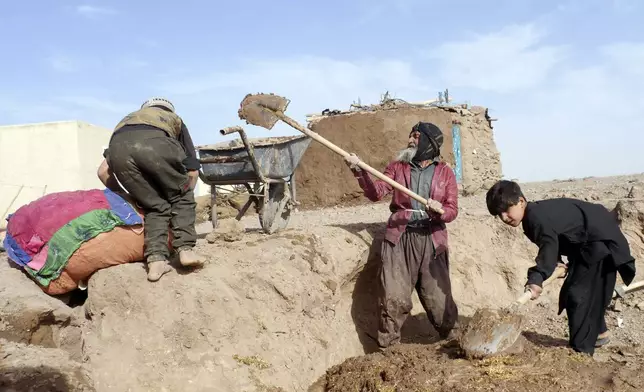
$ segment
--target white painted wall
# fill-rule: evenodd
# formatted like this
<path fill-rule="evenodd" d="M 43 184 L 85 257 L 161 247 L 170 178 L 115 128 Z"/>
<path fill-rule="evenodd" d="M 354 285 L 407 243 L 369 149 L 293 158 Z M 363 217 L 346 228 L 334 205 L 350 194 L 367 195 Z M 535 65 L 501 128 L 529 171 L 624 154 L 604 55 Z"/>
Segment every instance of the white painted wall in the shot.
<path fill-rule="evenodd" d="M 4 126 L 0 126 L 0 228 L 6 226 L 6 215 L 13 212 L 18 208 L 46 194 L 55 192 L 97 188 L 104 187 L 95 174 L 102 160 L 103 147 L 107 145 L 111 134 L 111 130 L 78 121 L 44 123 Z"/>
<path fill-rule="evenodd" d="M 80 121 L 67 121 L 5 126 L 0 126 L 0 229 L 6 227 L 6 216 L 20 207 L 49 193 L 97 188 L 102 189 L 103 185 L 97 177 L 96 172 L 103 159 L 102 153 L 109 143 L 112 131 L 107 129 Z M 205 196 L 210 194 L 210 187 L 199 179 L 194 196 Z M 232 191 L 232 186 L 221 186 L 218 191 L 223 192 Z"/>

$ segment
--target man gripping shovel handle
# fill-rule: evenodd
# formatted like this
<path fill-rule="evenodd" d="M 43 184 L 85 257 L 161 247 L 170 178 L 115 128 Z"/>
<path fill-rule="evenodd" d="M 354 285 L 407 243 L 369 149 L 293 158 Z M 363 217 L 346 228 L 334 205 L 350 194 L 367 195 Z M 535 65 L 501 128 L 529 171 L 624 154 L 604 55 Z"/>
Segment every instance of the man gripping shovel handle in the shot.
<path fill-rule="evenodd" d="M 271 130 L 278 120 L 282 121 L 320 143 L 346 159 L 349 158 L 357 166 L 421 203 L 439 214 L 445 213 L 440 203 L 430 199 L 426 199 L 420 196 L 388 177 L 373 168 L 337 146 L 333 144 L 318 134 L 304 127 L 283 113 L 290 102 L 287 98 L 272 94 L 259 94 L 248 94 L 242 101 L 238 113 L 240 118 L 250 124 L 262 127 Z"/>
<path fill-rule="evenodd" d="M 468 358 L 480 358 L 505 352 L 513 346 L 521 334 L 525 317 L 518 313 L 519 308 L 531 299 L 536 299 L 542 292 L 538 289 L 533 292 L 531 288 L 526 288 L 525 292 L 506 309 L 499 310 L 483 309 L 477 310 L 462 333 L 460 340 L 460 345 Z M 622 298 L 627 294 L 644 288 L 644 281 L 638 281 L 628 285 L 617 285 L 614 290 L 612 298 Z M 567 268 L 564 264 L 559 264 L 551 276 L 542 283 L 543 289 L 559 278 L 566 278 Z"/>

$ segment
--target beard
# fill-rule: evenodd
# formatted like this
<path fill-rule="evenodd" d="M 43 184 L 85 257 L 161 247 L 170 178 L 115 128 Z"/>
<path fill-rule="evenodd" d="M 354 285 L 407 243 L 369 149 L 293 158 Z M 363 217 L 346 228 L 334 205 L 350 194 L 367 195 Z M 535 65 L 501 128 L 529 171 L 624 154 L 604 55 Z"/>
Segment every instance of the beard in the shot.
<path fill-rule="evenodd" d="M 415 146 L 410 146 L 400 151 L 396 157 L 397 161 L 408 163 L 412 161 L 415 156 L 417 152 L 417 147 Z"/>

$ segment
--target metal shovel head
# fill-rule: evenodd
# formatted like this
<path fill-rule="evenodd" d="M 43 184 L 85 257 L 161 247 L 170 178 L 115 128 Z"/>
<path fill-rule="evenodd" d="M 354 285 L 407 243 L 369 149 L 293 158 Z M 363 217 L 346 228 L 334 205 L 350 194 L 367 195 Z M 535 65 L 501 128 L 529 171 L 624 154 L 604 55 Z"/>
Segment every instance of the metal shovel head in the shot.
<path fill-rule="evenodd" d="M 272 94 L 258 93 L 260 94 L 249 94 L 242 100 L 238 114 L 241 119 L 246 120 L 247 123 L 265 128 L 270 130 L 279 119 L 272 111 L 285 112 L 290 102 L 287 98 Z"/>
<path fill-rule="evenodd" d="M 479 309 L 475 313 L 470 321 L 462 333 L 460 339 L 460 346 L 463 350 L 467 358 L 479 359 L 496 354 L 501 353 L 513 346 L 520 336 L 523 329 L 524 317 L 510 310 Z"/>

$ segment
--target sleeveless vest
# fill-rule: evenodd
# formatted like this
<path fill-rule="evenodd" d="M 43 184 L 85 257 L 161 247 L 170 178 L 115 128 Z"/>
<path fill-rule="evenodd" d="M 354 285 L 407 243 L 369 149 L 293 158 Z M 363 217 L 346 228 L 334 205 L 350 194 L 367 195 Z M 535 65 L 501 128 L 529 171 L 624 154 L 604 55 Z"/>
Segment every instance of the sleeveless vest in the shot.
<path fill-rule="evenodd" d="M 117 130 L 126 125 L 146 125 L 158 128 L 166 132 L 171 137 L 178 139 L 182 129 L 182 119 L 176 114 L 159 108 L 151 107 L 147 107 L 131 113 L 126 116 L 119 122 L 115 128 Z"/>

